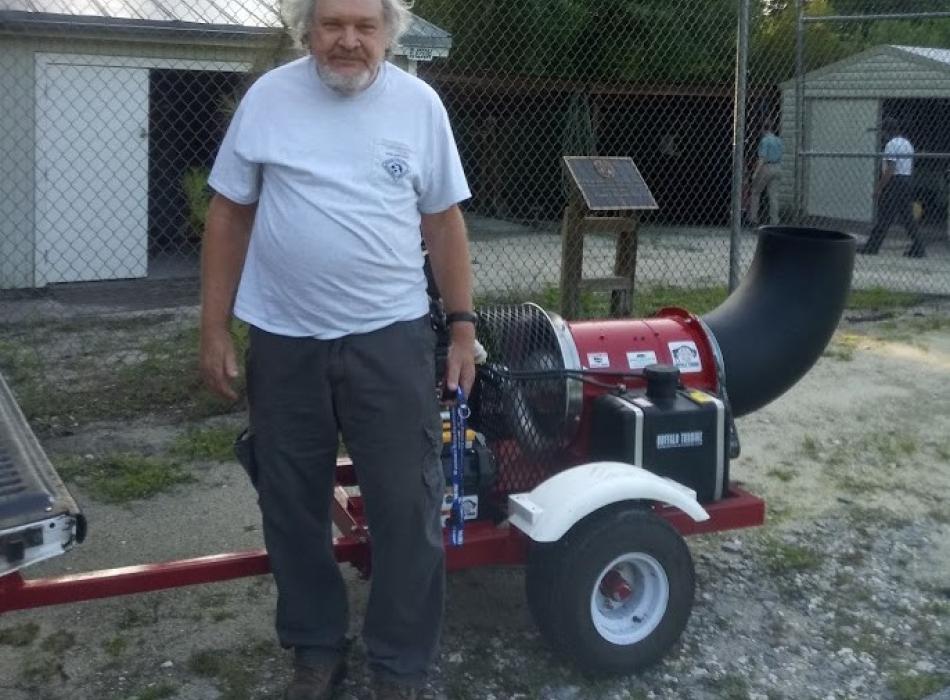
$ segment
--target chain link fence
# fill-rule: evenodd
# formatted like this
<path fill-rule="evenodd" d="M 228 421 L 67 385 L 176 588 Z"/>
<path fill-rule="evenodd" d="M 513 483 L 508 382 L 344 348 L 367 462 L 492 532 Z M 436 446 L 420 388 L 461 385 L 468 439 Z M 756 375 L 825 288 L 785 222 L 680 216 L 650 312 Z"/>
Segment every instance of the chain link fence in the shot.
<path fill-rule="evenodd" d="M 878 129 L 886 116 L 900 119 L 915 150 L 912 206 L 928 257 L 905 258 L 906 235 L 895 225 L 877 255 L 859 258 L 854 287 L 921 294 L 950 294 L 947 174 L 950 126 L 950 3 L 921 0 L 558 0 L 511 2 L 490 0 L 416 0 L 414 23 L 391 59 L 435 86 L 449 110 L 474 197 L 463 206 L 472 241 L 477 296 L 481 302 L 535 300 L 547 308 L 562 309 L 562 223 L 572 190 L 561 163 L 564 156 L 632 157 L 657 202 L 657 209 L 638 213 L 632 313 L 644 314 L 671 302 L 702 312 L 725 298 L 732 270 L 740 278 L 754 251 L 753 199 L 766 222 L 775 196 L 780 222 L 829 226 L 867 237 L 875 217 L 873 195 L 884 146 Z M 225 409 L 200 393 L 195 367 L 198 267 L 210 165 L 237 101 L 255 75 L 294 56 L 275 7 L 265 1 L 91 4 L 70 0 L 0 0 L 0 364 L 34 421 L 58 429 L 72 421 L 171 406 L 198 416 Z M 617 236 L 591 232 L 583 241 L 583 278 L 615 277 Z M 591 316 L 609 313 L 611 291 L 594 287 L 582 291 L 575 313 Z M 780 157 L 766 148 L 770 178 L 757 174 L 761 136 L 770 124 L 781 142 Z M 737 93 L 737 48 L 748 47 L 746 80 Z M 736 115 L 744 116 L 745 129 L 735 149 Z"/>

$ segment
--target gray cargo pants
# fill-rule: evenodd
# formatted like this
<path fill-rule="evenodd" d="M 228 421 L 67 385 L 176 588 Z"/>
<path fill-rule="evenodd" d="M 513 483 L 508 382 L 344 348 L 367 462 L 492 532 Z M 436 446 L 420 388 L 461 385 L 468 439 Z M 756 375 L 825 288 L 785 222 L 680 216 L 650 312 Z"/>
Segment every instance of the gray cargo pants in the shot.
<path fill-rule="evenodd" d="M 426 317 L 367 333 L 328 340 L 283 337 L 252 327 L 247 360 L 247 383 L 265 541 L 278 590 L 276 629 L 281 644 L 333 659 L 343 653 L 348 624 L 347 597 L 341 573 L 333 555 L 330 513 L 338 439 L 340 434 L 355 465 L 369 523 L 372 542 L 372 585 L 363 630 L 370 666 L 376 674 L 404 684 L 419 685 L 436 654 L 444 606 L 444 555 L 440 517 L 444 480 L 440 461 L 441 425 L 434 382 L 434 334 Z"/>

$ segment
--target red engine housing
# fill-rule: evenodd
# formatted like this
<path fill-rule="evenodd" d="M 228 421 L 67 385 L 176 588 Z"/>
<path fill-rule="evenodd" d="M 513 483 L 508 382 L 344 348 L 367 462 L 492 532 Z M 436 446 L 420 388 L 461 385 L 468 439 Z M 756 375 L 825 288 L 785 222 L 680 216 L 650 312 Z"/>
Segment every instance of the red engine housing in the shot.
<path fill-rule="evenodd" d="M 676 366 L 680 371 L 682 385 L 716 394 L 720 392 L 721 362 L 713 337 L 700 318 L 681 308 L 670 307 L 660 310 L 656 316 L 648 319 L 618 319 L 566 322 L 577 354 L 578 368 L 606 383 L 633 388 L 645 388 L 645 380 L 629 374 L 649 365 L 658 363 Z M 572 443 L 572 451 L 579 456 L 586 455 L 592 402 L 604 389 L 590 383 L 579 384 L 582 389 L 576 436 Z"/>

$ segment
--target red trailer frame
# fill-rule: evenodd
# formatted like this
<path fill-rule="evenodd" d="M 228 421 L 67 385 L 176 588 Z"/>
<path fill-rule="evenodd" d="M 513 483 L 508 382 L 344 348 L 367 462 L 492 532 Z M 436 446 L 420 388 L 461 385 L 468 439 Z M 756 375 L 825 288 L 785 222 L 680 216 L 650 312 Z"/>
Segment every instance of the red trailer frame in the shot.
<path fill-rule="evenodd" d="M 18 571 L 0 577 L 0 614 L 10 611 L 139 593 L 265 574 L 271 570 L 266 552 L 259 549 L 149 564 L 137 565 L 48 578 L 24 579 Z M 528 537 L 507 523 L 496 525 L 485 520 L 466 523 L 464 543 L 462 547 L 451 547 L 446 536 L 447 570 L 452 571 L 482 566 L 522 564 L 526 559 Z M 343 458 L 337 464 L 337 481 L 331 516 L 341 534 L 333 540 L 336 559 L 341 563 L 349 563 L 366 577 L 370 572 L 370 542 L 363 509 L 362 497 L 351 492 L 357 482 L 352 462 Z M 704 506 L 711 518 L 697 523 L 676 507 L 659 504 L 654 506 L 655 512 L 673 525 L 681 535 L 699 534 L 757 526 L 765 521 L 765 502 L 732 482 L 726 498 Z"/>

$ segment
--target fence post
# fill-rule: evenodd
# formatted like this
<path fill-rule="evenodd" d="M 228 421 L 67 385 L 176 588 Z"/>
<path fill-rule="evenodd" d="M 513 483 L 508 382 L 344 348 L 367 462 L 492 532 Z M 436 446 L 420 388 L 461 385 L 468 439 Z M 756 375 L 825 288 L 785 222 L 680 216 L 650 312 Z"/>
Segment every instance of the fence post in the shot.
<path fill-rule="evenodd" d="M 745 160 L 744 147 L 746 131 L 746 113 L 750 0 L 738 0 L 738 30 L 735 81 L 732 198 L 732 227 L 730 243 L 729 270 L 729 291 L 734 290 L 738 284 L 739 270 L 739 244 L 742 222 L 742 192 L 745 169 Z"/>
<path fill-rule="evenodd" d="M 794 221 L 800 223 L 803 215 L 804 203 L 804 157 L 802 153 L 804 149 L 805 102 L 804 97 L 804 42 L 805 38 L 804 7 L 804 0 L 796 0 L 796 44 L 795 67 L 795 102 L 793 191 Z"/>

